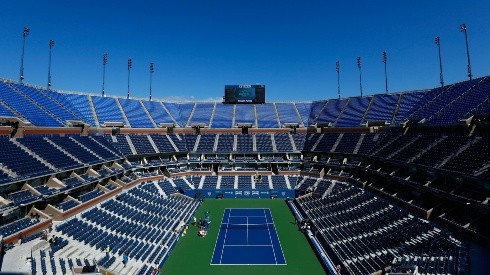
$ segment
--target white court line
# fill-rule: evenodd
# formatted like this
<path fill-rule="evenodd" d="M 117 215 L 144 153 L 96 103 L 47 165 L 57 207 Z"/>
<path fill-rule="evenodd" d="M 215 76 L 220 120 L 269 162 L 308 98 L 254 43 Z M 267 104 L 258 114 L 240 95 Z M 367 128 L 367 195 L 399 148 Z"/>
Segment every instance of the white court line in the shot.
<path fill-rule="evenodd" d="M 216 240 L 215 247 L 214 247 L 212 256 L 210 265 L 216 265 L 212 263 L 213 261 L 214 255 L 217 245 L 218 238 L 217 238 Z M 222 224 L 225 217 L 226 210 L 226 208 L 222 219 Z M 218 237 L 219 237 L 220 236 L 221 226 L 220 227 L 220 228 L 218 232 Z"/>
<path fill-rule="evenodd" d="M 277 259 L 275 254 L 275 250 L 273 244 L 271 236 L 271 233 L 269 227 L 267 227 L 269 235 L 270 241 L 271 243 L 274 256 L 275 262 L 277 265 Z M 264 211 L 264 216 L 266 216 L 266 215 L 265 208 Z M 266 221 L 267 221 L 267 217 L 266 217 Z M 269 211 L 270 213 L 270 208 Z"/>
<path fill-rule="evenodd" d="M 245 224 L 227 223 L 220 223 L 223 225 L 244 225 L 242 226 L 249 225 L 272 225 L 275 223 L 265 223 L 253 224 L 249 223 Z"/>
<path fill-rule="evenodd" d="M 225 234 L 223 242 L 222 251 L 221 250 L 220 265 L 222 261 L 222 257 L 224 253 L 224 250 L 226 239 L 228 228 L 225 229 Z M 229 222 L 230 216 L 229 218 L 228 216 L 228 224 Z M 231 209 L 230 212 L 231 214 Z"/>
<path fill-rule="evenodd" d="M 220 262 L 216 264 L 210 263 L 210 265 L 226 265 L 233 266 L 256 265 L 261 265 L 265 266 L 278 265 L 287 265 L 282 248 L 279 237 L 276 229 L 276 236 L 278 240 L 281 250 L 285 264 L 281 264 L 277 263 L 276 255 L 275 254 L 274 245 L 272 241 L 270 229 L 271 228 L 267 227 L 269 234 L 271 245 L 225 245 L 226 235 L 228 228 L 225 229 L 225 236 L 223 242 L 222 252 Z M 248 247 L 246 246 L 255 247 L 253 246 L 262 247 L 272 247 L 274 255 L 275 260 L 276 264 L 261 264 L 257 263 L 243 264 L 225 264 L 221 263 L 224 250 L 224 246 L 241 246 Z M 267 225 L 272 225 L 275 230 L 275 226 L 270 208 L 225 208 L 225 210 L 228 209 L 229 211 L 228 221 L 225 224 L 224 220 L 224 216 L 221 224 L 224 225 L 229 225 L 230 217 L 261 217 L 266 219 Z M 230 211 L 234 209 L 247 210 L 247 209 L 260 210 L 264 210 L 264 216 L 231 216 L 232 211 Z M 268 210 L 270 214 L 272 221 L 271 223 L 268 223 L 267 220 L 266 210 Z M 219 233 L 218 231 L 218 237 L 221 230 L 221 225 Z M 217 242 L 216 241 L 215 248 L 216 249 Z M 247 226 L 248 228 L 248 221 Z M 214 250 L 213 255 L 214 257 Z M 248 234 L 248 229 L 247 232 Z"/>
<path fill-rule="evenodd" d="M 238 247 L 269 247 L 274 245 L 252 245 L 246 244 L 248 245 L 225 245 L 223 246 Z"/>
<path fill-rule="evenodd" d="M 267 217 L 264 216 L 229 216 L 233 218 L 236 217 L 248 217 L 246 218 L 250 217 L 265 218 Z"/>
<path fill-rule="evenodd" d="M 279 243 L 282 255 L 283 255 L 284 263 L 285 264 L 279 264 L 282 265 L 287 265 L 286 257 L 285 257 L 282 247 L 280 240 L 279 235 L 276 229 L 275 229 L 275 224 L 274 227 L 275 230 L 276 232 L 277 239 Z M 272 223 L 274 224 L 274 222 L 272 214 L 269 208 L 270 217 L 271 215 Z"/>

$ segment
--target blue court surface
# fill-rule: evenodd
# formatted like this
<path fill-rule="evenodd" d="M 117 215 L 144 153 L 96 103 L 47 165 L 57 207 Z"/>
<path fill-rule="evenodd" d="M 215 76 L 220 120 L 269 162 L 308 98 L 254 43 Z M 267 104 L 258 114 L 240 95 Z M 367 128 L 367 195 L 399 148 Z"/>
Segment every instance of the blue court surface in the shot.
<path fill-rule="evenodd" d="M 211 263 L 211 265 L 287 265 L 273 221 L 270 209 L 256 208 L 227 208 L 224 213 L 217 239 Z"/>

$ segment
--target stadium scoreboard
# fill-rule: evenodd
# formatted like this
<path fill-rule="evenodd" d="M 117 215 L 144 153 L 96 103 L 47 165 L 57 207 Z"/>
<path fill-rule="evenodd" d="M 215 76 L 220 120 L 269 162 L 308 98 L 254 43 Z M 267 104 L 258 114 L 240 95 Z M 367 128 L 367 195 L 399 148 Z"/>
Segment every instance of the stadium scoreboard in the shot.
<path fill-rule="evenodd" d="M 265 103 L 265 85 L 225 85 L 225 94 L 223 98 L 224 99 L 223 103 L 233 104 L 238 103 L 255 103 L 260 104 Z"/>

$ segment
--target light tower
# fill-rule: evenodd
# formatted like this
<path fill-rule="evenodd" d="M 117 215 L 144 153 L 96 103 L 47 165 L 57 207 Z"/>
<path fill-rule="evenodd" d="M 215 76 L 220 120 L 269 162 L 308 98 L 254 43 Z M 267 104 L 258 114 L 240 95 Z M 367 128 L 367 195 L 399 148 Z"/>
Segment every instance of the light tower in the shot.
<path fill-rule="evenodd" d="M 471 69 L 470 56 L 468 39 L 467 28 L 466 23 L 465 25 L 464 23 L 460 25 L 460 30 L 462 33 L 463 31 L 465 35 L 466 47 L 467 54 L 467 58 L 468 66 L 467 64 L 468 76 L 471 81 L 472 79 L 472 73 Z"/>
<path fill-rule="evenodd" d="M 384 51 L 382 53 L 382 61 L 384 64 L 385 83 L 385 86 L 386 94 L 388 94 L 388 85 L 387 68 L 387 53 L 388 52 Z"/>
<path fill-rule="evenodd" d="M 152 98 L 152 76 L 154 72 L 154 63 L 152 63 L 154 62 L 150 63 L 150 95 L 149 99 L 151 102 Z"/>
<path fill-rule="evenodd" d="M 132 66 L 132 60 L 130 57 L 128 60 L 128 81 L 127 88 L 128 88 L 127 93 L 127 97 L 129 100 L 130 92 L 130 73 Z"/>
<path fill-rule="evenodd" d="M 435 44 L 437 45 L 438 49 L 438 53 L 440 69 L 440 80 L 441 88 L 445 87 L 444 86 L 443 73 L 442 61 L 441 52 L 440 42 L 440 38 L 438 35 L 435 39 Z"/>
<path fill-rule="evenodd" d="M 357 57 L 357 64 L 359 71 L 359 76 L 360 90 L 360 94 L 361 98 L 363 96 L 362 83 L 362 66 L 361 57 Z"/>
<path fill-rule="evenodd" d="M 24 53 L 26 37 L 27 37 L 30 31 L 31 30 L 27 27 L 24 27 L 23 32 L 23 39 L 22 48 L 21 57 L 20 74 L 19 81 L 21 84 L 24 78 L 24 65 L 23 67 L 24 61 Z"/>
<path fill-rule="evenodd" d="M 338 97 L 340 100 L 340 62 L 338 61 L 336 61 L 336 70 L 337 74 L 338 90 Z"/>
<path fill-rule="evenodd" d="M 105 95 L 105 72 L 106 66 L 108 63 L 108 55 L 109 54 L 105 53 L 103 55 L 103 71 L 102 88 L 102 97 L 106 96 Z"/>
<path fill-rule="evenodd" d="M 50 39 L 49 44 L 49 53 L 48 70 L 48 74 L 47 89 L 49 90 L 52 84 L 51 81 L 51 63 L 52 49 L 54 46 L 54 40 Z"/>

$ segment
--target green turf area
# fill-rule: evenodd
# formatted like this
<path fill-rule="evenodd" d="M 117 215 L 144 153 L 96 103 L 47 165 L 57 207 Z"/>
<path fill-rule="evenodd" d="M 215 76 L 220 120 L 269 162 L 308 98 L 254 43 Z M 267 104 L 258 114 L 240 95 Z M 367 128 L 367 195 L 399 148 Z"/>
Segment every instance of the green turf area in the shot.
<path fill-rule="evenodd" d="M 208 235 L 204 238 L 197 237 L 198 229 L 191 225 L 187 235 L 181 238 L 162 268 L 162 274 L 230 274 L 234 275 L 245 274 L 249 275 L 270 274 L 326 274 L 308 241 L 304 234 L 299 231 L 295 223 L 294 217 L 284 200 L 256 199 L 224 199 L 218 200 L 212 199 L 208 199 L 201 205 L 196 214 L 196 218 L 203 217 L 205 212 L 209 210 L 212 223 Z M 287 265 L 267 266 L 222 266 L 210 265 L 221 221 L 222 220 L 225 208 L 269 208 L 271 211 L 284 255 L 286 259 Z"/>

